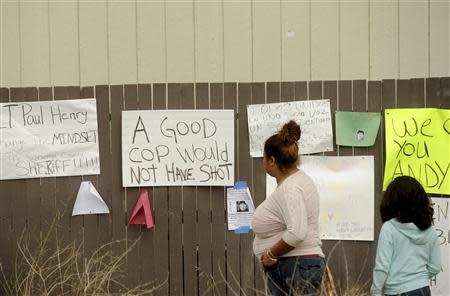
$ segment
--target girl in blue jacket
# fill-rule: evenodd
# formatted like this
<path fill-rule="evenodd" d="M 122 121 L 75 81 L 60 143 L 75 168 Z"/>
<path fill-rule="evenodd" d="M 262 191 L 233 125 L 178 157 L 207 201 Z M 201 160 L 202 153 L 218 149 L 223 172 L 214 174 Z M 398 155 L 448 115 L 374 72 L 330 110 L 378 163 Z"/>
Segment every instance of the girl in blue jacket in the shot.
<path fill-rule="evenodd" d="M 379 237 L 371 291 L 371 295 L 375 296 L 384 295 L 419 296 L 430 296 L 429 279 L 441 271 L 441 263 L 439 246 L 437 234 L 433 225 L 433 209 L 430 200 L 421 184 L 413 178 L 408 176 L 401 176 L 393 180 L 388 186 L 382 200 L 380 207 L 381 218 L 384 223 L 381 229 Z"/>

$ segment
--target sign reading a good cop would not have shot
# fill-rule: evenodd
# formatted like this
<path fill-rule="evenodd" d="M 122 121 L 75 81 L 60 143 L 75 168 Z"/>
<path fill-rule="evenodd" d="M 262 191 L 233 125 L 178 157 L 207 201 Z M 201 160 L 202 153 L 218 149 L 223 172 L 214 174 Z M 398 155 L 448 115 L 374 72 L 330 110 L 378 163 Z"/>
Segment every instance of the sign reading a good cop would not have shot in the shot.
<path fill-rule="evenodd" d="M 137 111 L 122 111 L 122 179 L 124 187 L 154 186 L 229 186 L 234 184 L 234 110 L 135 110 Z"/>

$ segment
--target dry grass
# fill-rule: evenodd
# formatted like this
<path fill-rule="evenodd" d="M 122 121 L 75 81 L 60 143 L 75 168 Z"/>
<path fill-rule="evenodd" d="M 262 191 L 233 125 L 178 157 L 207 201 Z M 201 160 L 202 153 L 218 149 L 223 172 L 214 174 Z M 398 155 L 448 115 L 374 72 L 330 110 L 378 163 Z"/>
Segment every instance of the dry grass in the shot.
<path fill-rule="evenodd" d="M 127 287 L 125 283 L 127 279 L 123 268 L 128 254 L 135 247 L 139 240 L 130 243 L 124 240 L 112 242 L 98 247 L 91 256 L 85 258 L 83 251 L 83 242 L 78 244 L 74 242 L 67 244 L 63 244 L 58 235 L 58 225 L 61 215 L 57 215 L 57 217 L 50 227 L 47 233 L 43 234 L 38 241 L 31 241 L 29 233 L 24 232 L 17 243 L 17 254 L 13 267 L 12 274 L 7 276 L 0 263 L 1 281 L 3 291 L 2 295 L 22 295 L 26 296 L 37 295 L 108 295 L 116 294 L 125 295 L 157 295 L 156 291 L 168 282 L 164 282 L 157 286 L 152 281 L 136 287 Z M 346 282 L 339 287 L 336 294 L 330 294 L 325 281 L 320 292 L 320 296 L 369 296 L 368 289 L 370 283 L 360 283 L 361 274 L 357 277 L 355 282 L 351 282 L 347 259 L 341 243 L 337 242 L 327 256 L 331 259 L 336 249 L 340 246 L 344 255 L 340 260 L 344 261 Z M 205 274 L 202 279 L 207 283 L 208 288 L 203 295 L 211 295 L 218 285 L 226 285 L 229 295 L 246 296 L 246 292 L 240 285 L 240 280 L 232 274 L 220 270 L 220 281 Z M 266 291 L 250 290 L 251 295 L 266 295 Z M 121 254 L 115 254 L 112 250 L 124 250 Z"/>
<path fill-rule="evenodd" d="M 39 241 L 31 241 L 30 235 L 24 232 L 17 243 L 17 254 L 11 275 L 6 275 L 1 264 L 0 269 L 2 277 L 2 286 L 4 295 L 72 295 L 111 295 L 120 290 L 120 295 L 152 295 L 157 288 L 153 283 L 148 283 L 135 287 L 128 287 L 124 284 L 125 276 L 122 268 L 128 253 L 136 246 L 137 240 L 128 245 L 126 241 L 114 241 L 97 248 L 90 257 L 85 258 L 82 249 L 83 243 L 76 244 L 75 242 L 64 245 L 59 238 L 57 225 L 61 215 L 57 215 L 48 232 L 41 236 Z M 126 250 L 120 254 L 114 254 L 112 250 L 118 245 Z"/>

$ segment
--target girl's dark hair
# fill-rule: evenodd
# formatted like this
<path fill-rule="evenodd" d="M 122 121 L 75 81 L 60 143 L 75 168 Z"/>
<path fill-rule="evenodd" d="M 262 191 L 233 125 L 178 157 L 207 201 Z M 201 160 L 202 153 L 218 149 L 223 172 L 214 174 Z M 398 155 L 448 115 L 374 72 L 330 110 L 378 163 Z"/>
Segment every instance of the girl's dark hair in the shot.
<path fill-rule="evenodd" d="M 380 210 L 382 221 L 385 222 L 393 218 L 397 218 L 402 223 L 407 223 L 412 222 L 421 230 L 425 230 L 433 224 L 433 217 L 434 211 L 430 199 L 421 184 L 414 178 L 407 176 L 401 176 L 394 179 L 388 186 L 381 202 Z"/>
<path fill-rule="evenodd" d="M 286 169 L 297 166 L 299 161 L 298 152 L 298 145 L 297 143 L 300 138 L 301 134 L 300 126 L 294 121 L 290 120 L 288 123 L 284 124 L 280 131 L 267 139 L 264 146 L 264 152 L 267 157 L 271 157 L 273 156 L 278 165 L 281 170 Z"/>

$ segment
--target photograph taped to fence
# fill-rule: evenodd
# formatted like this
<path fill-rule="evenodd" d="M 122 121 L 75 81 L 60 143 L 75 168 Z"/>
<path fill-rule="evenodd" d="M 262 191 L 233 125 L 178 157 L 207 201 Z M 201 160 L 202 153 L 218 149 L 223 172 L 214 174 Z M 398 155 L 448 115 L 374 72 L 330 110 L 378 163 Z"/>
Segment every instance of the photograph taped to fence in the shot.
<path fill-rule="evenodd" d="M 124 187 L 151 186 L 229 186 L 234 184 L 234 110 L 147 110 L 143 111 L 122 111 L 122 179 Z"/>
<path fill-rule="evenodd" d="M 0 157 L 1 163 L 0 180 L 51 177 L 100 174 L 96 99 L 82 99 L 77 100 L 46 101 L 38 102 L 13 102 L 0 104 Z"/>

